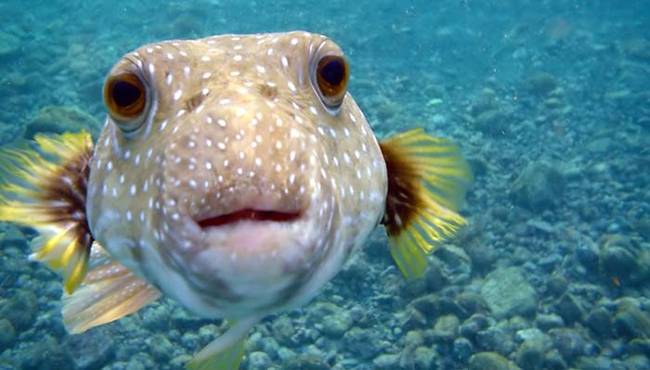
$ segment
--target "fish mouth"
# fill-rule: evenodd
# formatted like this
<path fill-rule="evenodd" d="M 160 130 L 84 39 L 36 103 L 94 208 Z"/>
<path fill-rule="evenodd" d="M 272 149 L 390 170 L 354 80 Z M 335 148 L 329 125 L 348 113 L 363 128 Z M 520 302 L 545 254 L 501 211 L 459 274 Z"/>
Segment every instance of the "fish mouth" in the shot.
<path fill-rule="evenodd" d="M 228 213 L 216 216 L 198 219 L 196 222 L 201 229 L 205 229 L 215 227 L 219 227 L 238 223 L 243 221 L 260 222 L 289 223 L 299 219 L 302 215 L 301 210 L 293 211 L 263 210 L 262 209 L 244 208 Z"/>

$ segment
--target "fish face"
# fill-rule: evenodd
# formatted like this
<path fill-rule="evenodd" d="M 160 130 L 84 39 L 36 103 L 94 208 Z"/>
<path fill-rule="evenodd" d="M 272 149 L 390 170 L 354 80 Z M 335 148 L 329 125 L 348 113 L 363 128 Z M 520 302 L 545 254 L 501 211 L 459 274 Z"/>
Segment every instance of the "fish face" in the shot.
<path fill-rule="evenodd" d="M 143 46 L 117 62 L 106 80 L 105 98 L 109 113 L 91 164 L 87 210 L 91 232 L 114 258 L 198 314 L 233 318 L 270 312 L 306 301 L 337 272 L 355 247 L 362 243 L 382 215 L 386 193 L 386 170 L 378 144 L 365 118 L 346 89 L 349 68 L 340 48 L 324 36 L 301 32 L 281 34 L 212 37 L 198 40 L 172 41 Z"/>

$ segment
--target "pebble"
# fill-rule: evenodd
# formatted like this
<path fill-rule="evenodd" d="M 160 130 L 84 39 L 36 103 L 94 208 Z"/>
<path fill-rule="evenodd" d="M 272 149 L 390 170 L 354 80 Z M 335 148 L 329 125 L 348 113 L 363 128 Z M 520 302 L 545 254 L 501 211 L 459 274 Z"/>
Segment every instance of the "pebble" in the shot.
<path fill-rule="evenodd" d="M 463 363 L 468 360 L 471 355 L 473 354 L 474 350 L 472 343 L 468 339 L 460 337 L 454 340 L 452 350 L 452 354 L 455 359 L 460 362 Z"/>
<path fill-rule="evenodd" d="M 484 283 L 481 289 L 481 295 L 496 318 L 507 318 L 516 315 L 529 315 L 535 312 L 537 308 L 537 300 L 535 291 L 525 278 L 520 268 L 516 267 L 499 268 L 487 275 Z"/>
<path fill-rule="evenodd" d="M 14 341 L 16 336 L 15 330 L 12 324 L 9 320 L 5 319 L 0 319 L 0 352 L 4 351 L 5 349 L 14 345 Z"/>
<path fill-rule="evenodd" d="M 469 363 L 469 370 L 515 370 L 520 368 L 506 358 L 499 354 L 494 352 L 480 352 L 470 357 Z"/>

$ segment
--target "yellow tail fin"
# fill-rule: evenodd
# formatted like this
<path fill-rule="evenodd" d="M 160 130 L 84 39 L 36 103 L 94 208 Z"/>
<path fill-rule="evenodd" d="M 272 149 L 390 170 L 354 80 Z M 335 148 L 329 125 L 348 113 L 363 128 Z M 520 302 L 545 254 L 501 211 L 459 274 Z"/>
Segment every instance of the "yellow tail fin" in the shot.
<path fill-rule="evenodd" d="M 89 168 L 88 163 L 92 154 L 92 143 L 90 135 L 85 132 L 73 134 L 69 133 L 51 137 L 39 135 L 34 138 L 39 149 L 4 149 L 0 154 L 0 171 L 3 175 L 0 191 L 0 220 L 35 228 L 41 234 L 36 240 L 34 253 L 30 257 L 45 263 L 51 268 L 63 273 L 65 291 L 70 293 L 80 284 L 86 274 L 88 257 L 93 240 L 86 221 L 85 212 L 86 188 Z"/>
<path fill-rule="evenodd" d="M 415 129 L 397 135 L 381 142 L 380 146 L 387 166 L 388 180 L 388 191 L 383 222 L 388 232 L 391 254 L 402 274 L 408 279 L 420 277 L 424 274 L 426 267 L 426 256 L 435 250 L 442 241 L 454 235 L 466 221 L 457 213 L 462 203 L 472 177 L 468 166 L 455 145 L 446 139 L 431 137 L 421 129 Z"/>

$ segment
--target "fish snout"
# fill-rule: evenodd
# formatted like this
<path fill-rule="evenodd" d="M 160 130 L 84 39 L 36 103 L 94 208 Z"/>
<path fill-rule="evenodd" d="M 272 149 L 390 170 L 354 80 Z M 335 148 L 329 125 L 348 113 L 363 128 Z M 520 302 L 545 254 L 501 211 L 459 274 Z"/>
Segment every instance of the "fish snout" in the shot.
<path fill-rule="evenodd" d="M 308 151 L 308 134 L 291 119 L 269 110 L 255 109 L 244 109 L 245 105 L 239 104 L 235 108 L 208 112 L 186 127 L 185 132 L 180 132 L 166 150 L 164 168 L 164 202 L 169 208 L 166 214 L 173 219 L 188 217 L 202 227 L 233 222 L 240 219 L 268 220 L 285 222 L 295 220 L 304 215 L 309 206 L 318 174 L 316 156 Z"/>

